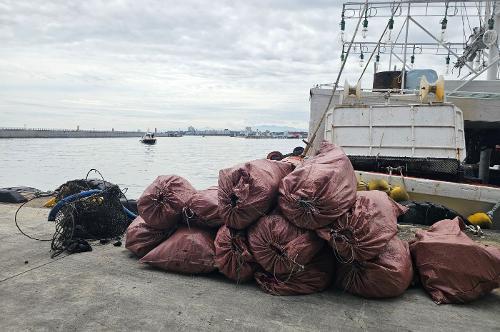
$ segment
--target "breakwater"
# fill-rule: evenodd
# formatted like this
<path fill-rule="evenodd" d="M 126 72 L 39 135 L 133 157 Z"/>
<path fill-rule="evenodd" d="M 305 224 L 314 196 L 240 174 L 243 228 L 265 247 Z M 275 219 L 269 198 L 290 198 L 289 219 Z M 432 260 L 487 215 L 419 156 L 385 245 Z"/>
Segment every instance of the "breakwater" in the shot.
<path fill-rule="evenodd" d="M 119 131 L 113 130 L 109 131 L 101 130 L 85 130 L 57 129 L 35 128 L 0 128 L 0 138 L 102 138 L 125 137 L 140 137 L 144 135 L 145 131 Z M 179 135 L 178 132 L 163 132 L 155 134 L 158 136 L 174 136 Z"/>
<path fill-rule="evenodd" d="M 125 137 L 142 137 L 146 131 L 119 131 L 113 130 L 109 131 L 103 130 L 60 129 L 36 128 L 5 128 L 0 128 L 0 139 L 5 138 L 102 138 Z M 239 137 L 258 139 L 294 139 L 307 137 L 307 132 L 300 131 L 296 132 L 284 132 L 256 131 L 246 130 L 242 131 L 234 130 L 210 130 L 166 131 L 155 131 L 155 136 L 160 137 L 202 136 L 216 136 Z"/>

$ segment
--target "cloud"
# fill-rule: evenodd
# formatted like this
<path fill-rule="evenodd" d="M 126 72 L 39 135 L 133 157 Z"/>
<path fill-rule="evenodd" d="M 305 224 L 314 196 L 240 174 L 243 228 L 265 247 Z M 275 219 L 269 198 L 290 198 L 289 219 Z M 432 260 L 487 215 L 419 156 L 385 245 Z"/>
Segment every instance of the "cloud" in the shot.
<path fill-rule="evenodd" d="M 32 1 L 0 0 L 0 74 L 0 126 L 75 127 L 134 129 L 138 127 L 183 128 L 189 126 L 231 127 L 265 123 L 279 124 L 306 128 L 309 116 L 309 88 L 315 84 L 334 81 L 339 67 L 340 48 L 337 39 L 341 7 L 340 1 L 315 0 L 311 1 L 288 0 L 239 2 L 190 0 L 182 1 L 112 1 L 98 0 L 76 1 Z M 357 79 L 359 69 L 355 60 L 346 69 L 346 75 L 352 82 Z M 383 27 L 386 22 L 372 23 L 370 29 Z M 350 19 L 349 30 L 356 23 Z"/>

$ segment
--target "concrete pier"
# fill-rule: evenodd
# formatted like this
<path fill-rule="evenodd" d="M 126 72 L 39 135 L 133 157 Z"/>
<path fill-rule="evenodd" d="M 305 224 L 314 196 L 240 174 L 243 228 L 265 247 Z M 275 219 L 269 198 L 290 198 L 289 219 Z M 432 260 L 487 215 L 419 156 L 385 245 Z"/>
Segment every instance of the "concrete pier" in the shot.
<path fill-rule="evenodd" d="M 0 203 L 0 267 L 0 297 L 2 301 L 0 308 L 0 331 L 36 330 L 51 331 L 117 330 L 166 331 L 188 330 L 193 331 L 205 330 L 228 331 L 353 331 L 357 330 L 412 331 L 498 331 L 500 312 L 500 293 L 498 289 L 486 297 L 467 305 L 436 305 L 422 289 L 410 289 L 402 297 L 382 300 L 367 300 L 332 289 L 314 295 L 281 297 L 264 294 L 254 283 L 235 285 L 216 273 L 205 276 L 188 276 L 156 270 L 141 264 L 124 248 L 111 245 L 94 246 L 92 252 L 50 258 L 50 242 L 33 241 L 21 235 L 14 225 L 13 218 L 17 205 Z M 26 232 L 44 238 L 51 238 L 54 225 L 46 221 L 48 209 L 32 208 L 23 211 L 21 225 Z"/>

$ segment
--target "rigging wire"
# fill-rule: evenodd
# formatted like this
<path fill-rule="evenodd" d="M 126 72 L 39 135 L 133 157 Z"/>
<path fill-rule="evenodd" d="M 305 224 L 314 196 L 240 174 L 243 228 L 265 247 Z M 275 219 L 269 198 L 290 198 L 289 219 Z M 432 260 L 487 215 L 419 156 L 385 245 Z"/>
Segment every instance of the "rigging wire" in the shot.
<path fill-rule="evenodd" d="M 309 142 L 305 142 L 306 144 L 303 154 L 305 156 L 314 142 L 321 125 L 322 124 L 331 105 L 333 101 L 335 93 L 337 89 L 339 81 L 351 50 L 352 44 L 354 41 L 360 25 L 362 21 L 364 12 L 368 8 L 364 7 L 362 14 L 359 18 L 349 46 L 345 55 L 345 58 L 337 75 L 336 81 L 333 87 L 332 95 L 330 97 L 329 101 L 315 130 Z M 368 4 L 368 0 L 364 3 Z"/>
<path fill-rule="evenodd" d="M 463 31 L 462 36 L 463 43 L 465 44 L 465 37 L 466 39 L 465 34 L 466 34 L 465 29 L 465 23 L 463 13 L 463 8 L 461 8 L 461 12 L 462 30 Z"/>
<path fill-rule="evenodd" d="M 468 12 L 466 7 L 464 8 L 467 21 L 470 33 L 472 31 L 472 27 L 471 26 Z"/>

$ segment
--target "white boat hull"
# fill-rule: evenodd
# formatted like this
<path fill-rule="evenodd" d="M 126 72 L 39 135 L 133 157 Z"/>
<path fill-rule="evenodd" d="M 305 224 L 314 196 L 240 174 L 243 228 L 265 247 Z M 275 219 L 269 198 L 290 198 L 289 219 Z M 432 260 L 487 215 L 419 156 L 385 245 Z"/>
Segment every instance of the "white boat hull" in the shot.
<path fill-rule="evenodd" d="M 496 187 L 451 182 L 410 177 L 402 177 L 398 175 L 390 175 L 381 173 L 361 171 L 356 171 L 357 179 L 366 182 L 375 179 L 385 179 L 390 184 L 404 186 L 409 194 L 411 200 L 420 201 L 427 201 L 441 204 L 459 213 L 465 217 L 477 212 L 486 212 L 491 210 L 496 203 L 500 201 L 500 188 Z M 498 217 L 494 221 L 494 229 L 500 229 L 500 221 Z"/>

